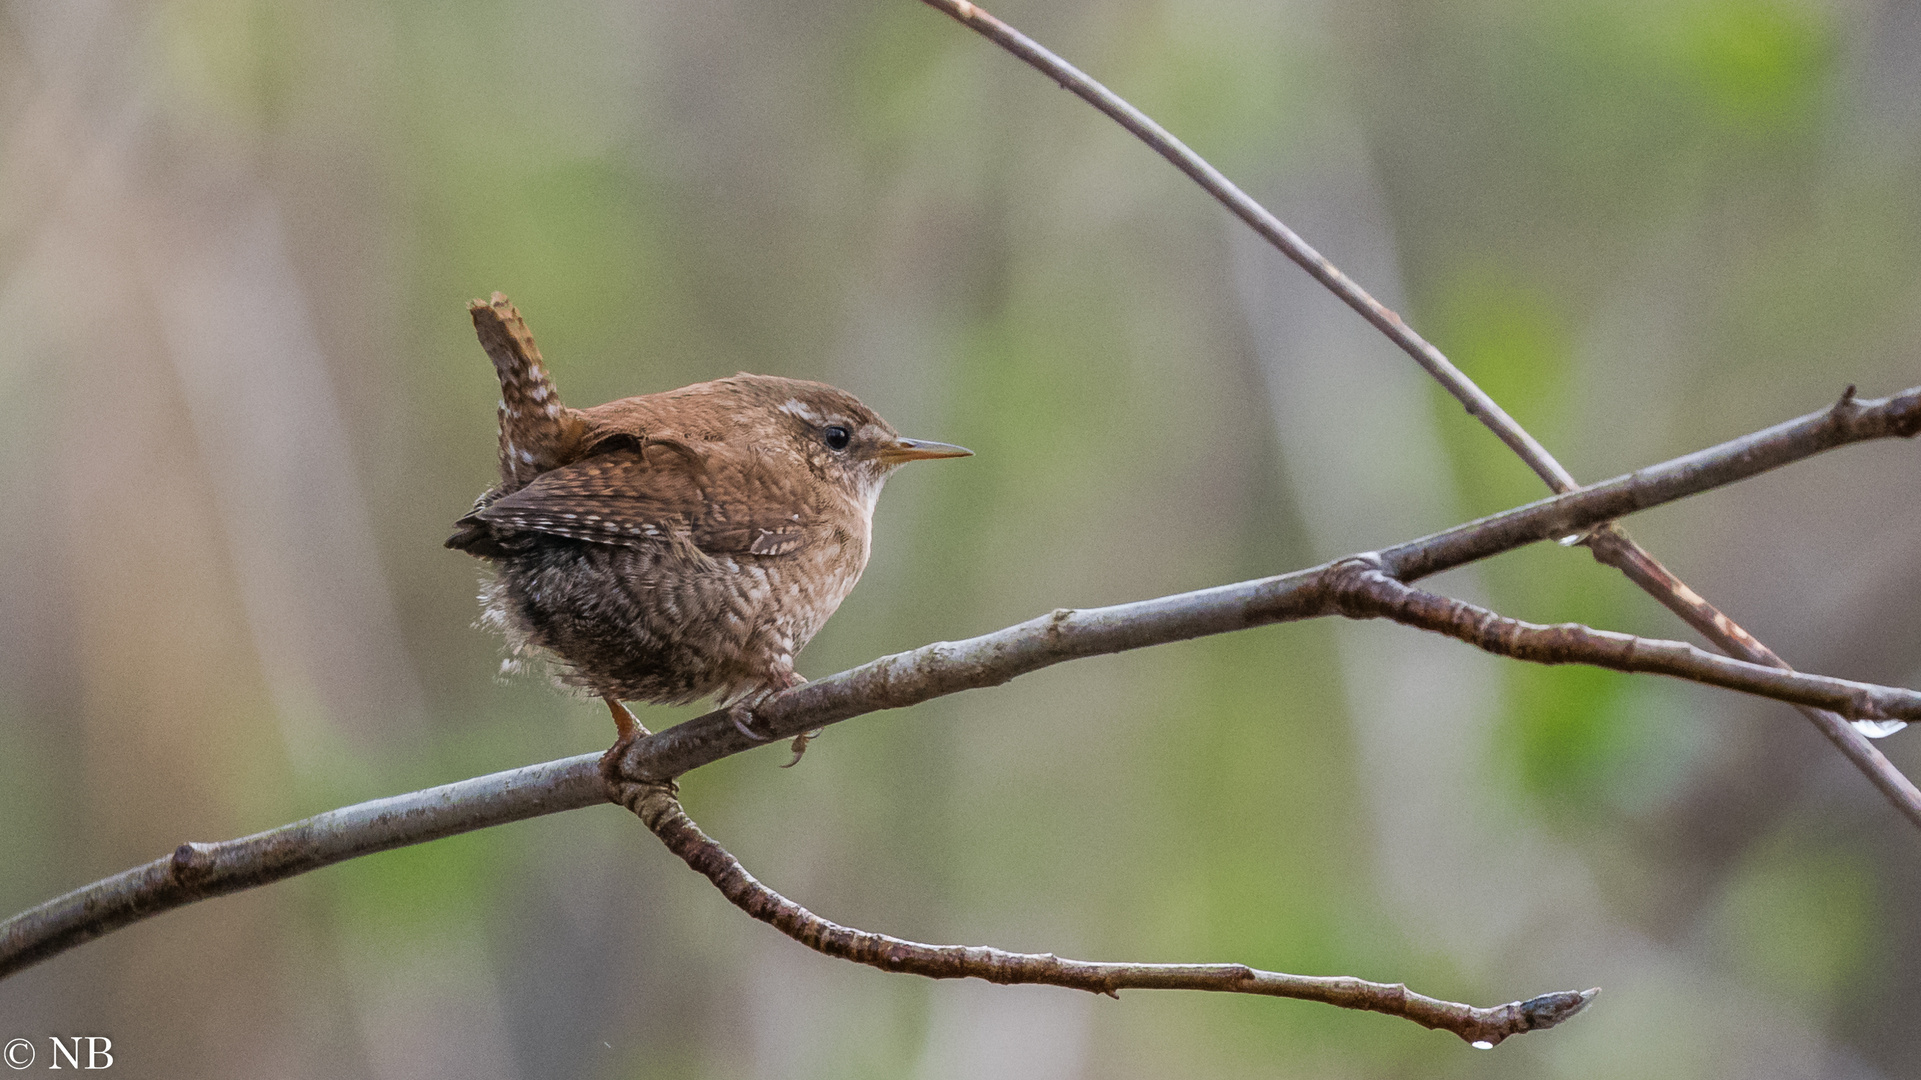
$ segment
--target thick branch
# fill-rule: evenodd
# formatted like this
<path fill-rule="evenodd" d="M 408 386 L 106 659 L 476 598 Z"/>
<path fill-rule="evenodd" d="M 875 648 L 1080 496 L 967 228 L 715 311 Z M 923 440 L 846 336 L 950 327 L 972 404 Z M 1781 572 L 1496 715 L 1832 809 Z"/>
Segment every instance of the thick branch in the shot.
<path fill-rule="evenodd" d="M 834 924 L 765 886 L 686 815 L 669 784 L 615 782 L 610 797 L 631 809 L 674 854 L 710 880 L 733 905 L 800 943 L 826 955 L 890 971 L 936 978 L 977 978 L 1000 984 L 1049 985 L 1116 996 L 1127 989 L 1168 989 L 1225 992 L 1293 998 L 1402 1017 L 1429 1028 L 1449 1031 L 1480 1047 L 1491 1047 L 1512 1035 L 1552 1027 L 1581 1011 L 1599 990 L 1555 992 L 1493 1008 L 1478 1008 L 1428 997 L 1408 990 L 1404 985 L 1375 983 L 1348 977 L 1314 977 L 1264 971 L 1237 964 L 1169 964 L 1089 962 L 1042 954 L 1013 953 L 990 947 L 924 944 Z"/>
<path fill-rule="evenodd" d="M 219 843 L 184 843 L 169 855 L 56 898 L 0 923 L 0 978 L 124 926 L 196 901 L 237 892 L 360 856 L 606 801 L 605 787 L 594 769 L 598 755 L 585 755 L 499 773 L 334 810 L 261 833 Z"/>
<path fill-rule="evenodd" d="M 256 836 L 214 845 L 184 845 L 185 851 L 79 889 L 0 923 L 0 977 L 161 910 L 285 878 L 348 858 L 601 801 L 591 754 L 333 811 Z M 1331 614 L 1329 564 L 1295 573 L 1107 608 L 1058 612 L 967 641 L 937 643 L 889 657 L 780 693 L 754 711 L 755 727 L 768 739 L 785 738 L 853 716 L 903 706 L 971 688 L 994 686 L 1055 663 L 1284 621 Z M 1547 538 L 1576 534 L 1616 517 L 1727 484 L 1843 444 L 1881 437 L 1913 436 L 1921 426 L 1920 386 L 1881 401 L 1845 401 L 1830 409 L 1593 487 L 1555 497 L 1374 553 L 1369 563 L 1402 583 Z M 635 781 L 664 780 L 757 745 L 720 710 L 631 744 L 617 759 L 621 774 Z M 1818 696 L 1863 685 L 1801 676 L 1782 685 L 1821 704 L 1851 699 Z"/>

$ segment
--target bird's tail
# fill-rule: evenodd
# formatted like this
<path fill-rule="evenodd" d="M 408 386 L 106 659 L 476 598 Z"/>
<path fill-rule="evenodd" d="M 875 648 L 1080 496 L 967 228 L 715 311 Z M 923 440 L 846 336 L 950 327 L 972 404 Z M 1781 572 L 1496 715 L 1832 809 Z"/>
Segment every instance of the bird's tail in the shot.
<path fill-rule="evenodd" d="M 563 405 L 532 336 L 518 312 L 505 295 L 495 291 L 490 301 L 474 300 L 468 304 L 480 343 L 494 364 L 501 387 L 499 410 L 499 454 L 502 495 L 518 489 L 536 476 L 565 462 L 579 439 L 582 425 L 575 411 Z"/>

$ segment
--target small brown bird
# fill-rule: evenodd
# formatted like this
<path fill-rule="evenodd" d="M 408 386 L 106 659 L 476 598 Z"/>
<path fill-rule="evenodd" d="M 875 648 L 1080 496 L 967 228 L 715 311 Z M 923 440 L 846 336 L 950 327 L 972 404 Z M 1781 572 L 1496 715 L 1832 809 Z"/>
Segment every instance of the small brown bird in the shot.
<path fill-rule="evenodd" d="M 800 682 L 793 659 L 853 588 L 868 561 L 873 508 L 888 473 L 906 461 L 970 455 L 960 446 L 905 438 L 850 394 L 821 383 L 746 374 L 577 410 L 562 404 L 523 320 L 499 293 L 470 305 L 477 331 L 500 376 L 500 484 L 481 497 L 446 545 L 493 561 L 496 576 L 484 591 L 485 621 L 505 629 L 516 652 L 541 651 L 557 660 L 561 679 L 604 697 L 625 740 L 638 729 L 622 700 L 682 703 L 715 694 L 723 706 L 751 702 Z"/>

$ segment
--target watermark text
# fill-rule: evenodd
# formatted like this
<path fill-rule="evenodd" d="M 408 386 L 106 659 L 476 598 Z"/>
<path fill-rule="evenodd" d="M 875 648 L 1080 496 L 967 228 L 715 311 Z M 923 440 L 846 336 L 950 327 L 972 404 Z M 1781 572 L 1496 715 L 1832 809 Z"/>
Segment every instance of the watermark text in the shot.
<path fill-rule="evenodd" d="M 112 1040 L 103 1036 L 46 1036 L 40 1043 L 19 1036 L 9 1039 L 0 1050 L 0 1059 L 10 1070 L 19 1071 L 37 1067 L 48 1070 L 93 1070 L 110 1069 L 115 1063 Z"/>

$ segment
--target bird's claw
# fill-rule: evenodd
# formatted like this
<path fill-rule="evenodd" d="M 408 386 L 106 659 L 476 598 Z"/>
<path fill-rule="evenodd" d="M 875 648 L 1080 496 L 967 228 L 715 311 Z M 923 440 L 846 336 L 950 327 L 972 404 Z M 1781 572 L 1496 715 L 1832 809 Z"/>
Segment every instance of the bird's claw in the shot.
<path fill-rule="evenodd" d="M 799 763 L 812 740 L 822 734 L 824 728 L 818 728 L 811 731 L 803 733 L 795 737 L 790 745 L 793 755 L 790 761 L 781 766 L 781 768 L 790 768 Z"/>

